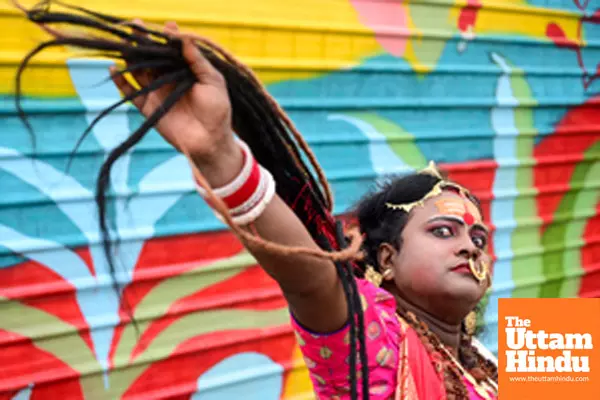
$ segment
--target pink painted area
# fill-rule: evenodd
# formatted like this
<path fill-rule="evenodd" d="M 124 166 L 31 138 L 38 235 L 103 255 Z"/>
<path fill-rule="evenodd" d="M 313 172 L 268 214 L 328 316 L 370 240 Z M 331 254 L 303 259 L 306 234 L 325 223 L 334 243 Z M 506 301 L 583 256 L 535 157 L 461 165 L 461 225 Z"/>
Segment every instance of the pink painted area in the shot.
<path fill-rule="evenodd" d="M 408 22 L 408 13 L 403 1 L 386 1 L 358 0 L 350 0 L 350 2 L 358 13 L 361 22 L 374 31 L 376 39 L 387 52 L 395 56 L 400 57 L 404 55 L 408 39 L 407 35 L 399 34 L 399 31 L 407 28 Z"/>

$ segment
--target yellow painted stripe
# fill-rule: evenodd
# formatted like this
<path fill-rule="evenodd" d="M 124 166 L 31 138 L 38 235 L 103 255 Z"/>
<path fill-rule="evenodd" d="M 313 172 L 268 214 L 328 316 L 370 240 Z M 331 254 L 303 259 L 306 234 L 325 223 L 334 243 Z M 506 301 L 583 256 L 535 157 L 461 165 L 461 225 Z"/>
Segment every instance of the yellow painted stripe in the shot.
<path fill-rule="evenodd" d="M 245 62 L 256 60 L 280 60 L 283 68 L 286 64 L 294 67 L 267 71 L 259 71 L 259 77 L 265 84 L 285 80 L 315 77 L 323 73 L 322 63 L 329 64 L 328 70 L 354 65 L 363 57 L 377 53 L 380 49 L 370 30 L 361 24 L 351 4 L 345 0 L 337 0 L 324 3 L 316 0 L 306 0 L 302 2 L 283 2 L 268 0 L 254 3 L 243 0 L 219 2 L 205 0 L 192 2 L 180 0 L 166 2 L 150 1 L 128 1 L 124 8 L 122 1 L 112 0 L 106 1 L 88 0 L 85 6 L 96 11 L 118 15 L 127 18 L 139 17 L 151 24 L 160 24 L 168 20 L 176 20 L 182 30 L 203 35 L 215 41 Z M 0 8 L 0 21 L 4 31 L 12 34 L 0 37 L 0 93 L 9 94 L 14 92 L 14 78 L 18 62 L 29 51 L 48 36 L 8 5 L 2 4 Z M 24 92 L 29 95 L 58 97 L 75 96 L 75 92 L 65 67 L 65 59 L 73 54 L 63 50 L 45 51 L 46 56 L 25 75 Z M 307 70 L 299 70 L 308 65 Z"/>

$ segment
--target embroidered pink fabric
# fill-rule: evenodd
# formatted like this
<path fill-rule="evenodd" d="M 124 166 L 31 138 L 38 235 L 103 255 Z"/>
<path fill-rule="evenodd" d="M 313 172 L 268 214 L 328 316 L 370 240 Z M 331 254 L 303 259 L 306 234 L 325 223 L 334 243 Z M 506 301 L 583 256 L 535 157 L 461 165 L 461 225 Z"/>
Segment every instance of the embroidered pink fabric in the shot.
<path fill-rule="evenodd" d="M 363 304 L 365 327 L 365 336 L 369 369 L 369 384 L 370 398 L 374 400 L 394 399 L 397 383 L 399 345 L 402 341 L 400 324 L 395 315 L 396 305 L 394 298 L 387 292 L 362 279 L 357 279 L 357 284 Z M 308 331 L 292 317 L 292 323 L 318 399 L 337 400 L 350 399 L 349 386 L 349 325 L 336 332 L 325 334 L 318 334 Z M 471 399 L 482 399 L 466 381 Z M 357 367 L 358 375 L 358 394 L 362 393 L 360 381 L 360 367 Z M 421 361 L 429 367 L 430 359 Z"/>

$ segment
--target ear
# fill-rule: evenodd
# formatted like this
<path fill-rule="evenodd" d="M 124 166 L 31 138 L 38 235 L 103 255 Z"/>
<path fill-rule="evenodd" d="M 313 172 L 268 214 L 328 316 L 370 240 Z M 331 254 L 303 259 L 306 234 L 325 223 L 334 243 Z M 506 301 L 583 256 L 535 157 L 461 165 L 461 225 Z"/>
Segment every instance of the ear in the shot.
<path fill-rule="evenodd" d="M 380 273 L 389 280 L 389 279 L 393 277 L 394 267 L 394 261 L 398 253 L 398 252 L 391 243 L 383 243 L 379 245 L 378 256 L 378 264 L 380 268 Z"/>

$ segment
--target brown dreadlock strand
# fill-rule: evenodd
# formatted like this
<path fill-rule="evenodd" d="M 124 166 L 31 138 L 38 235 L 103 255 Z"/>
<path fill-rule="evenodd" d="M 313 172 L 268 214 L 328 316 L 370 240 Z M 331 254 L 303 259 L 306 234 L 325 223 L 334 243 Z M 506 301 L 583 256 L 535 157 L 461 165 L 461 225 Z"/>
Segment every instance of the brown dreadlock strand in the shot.
<path fill-rule="evenodd" d="M 112 167 L 119 158 L 142 140 L 147 133 L 197 81 L 182 53 L 182 46 L 185 41 L 193 43 L 201 53 L 225 79 L 232 109 L 232 126 L 239 137 L 249 145 L 258 162 L 272 173 L 277 183 L 277 192 L 299 217 L 322 250 L 288 247 L 267 241 L 235 225 L 225 203 L 215 195 L 207 181 L 194 165 L 196 180 L 206 192 L 212 205 L 222 216 L 229 227 L 245 245 L 251 244 L 282 255 L 303 254 L 333 260 L 347 297 L 352 338 L 350 352 L 350 375 L 352 398 L 357 399 L 357 380 L 356 361 L 358 343 L 362 367 L 363 397 L 368 399 L 368 363 L 366 357 L 362 308 L 358 296 L 352 266 L 349 261 L 361 259 L 361 235 L 356 231 L 348 231 L 345 237 L 331 215 L 333 200 L 325 175 L 309 147 L 286 114 L 260 83 L 252 71 L 219 46 L 205 38 L 188 34 L 168 34 L 147 28 L 134 22 L 56 1 L 45 0 L 28 10 L 13 0 L 16 7 L 23 11 L 29 20 L 37 24 L 54 38 L 39 45 L 25 56 L 17 72 L 15 100 L 17 111 L 29 133 L 34 137 L 32 129 L 21 106 L 21 77 L 31 59 L 45 49 L 64 45 L 91 51 L 93 55 L 124 62 L 126 66 L 112 75 L 119 76 L 141 69 L 149 70 L 154 80 L 101 112 L 77 142 L 75 150 L 97 122 L 123 104 L 167 85 L 173 85 L 174 89 L 161 106 L 151 115 L 122 143 L 110 152 L 100 170 L 97 183 L 96 196 L 103 246 L 110 271 L 114 278 L 115 270 L 111 248 L 112 221 L 107 211 L 108 190 Z M 84 28 L 85 33 L 68 33 L 64 25 Z M 59 5 L 69 11 L 59 13 L 51 10 L 51 5 Z M 316 173 L 317 180 L 302 159 L 303 153 Z M 115 290 L 120 293 L 117 281 L 113 279 Z M 58 24 L 61 28 L 51 28 L 51 24 Z M 346 236 L 350 241 L 346 248 Z"/>

